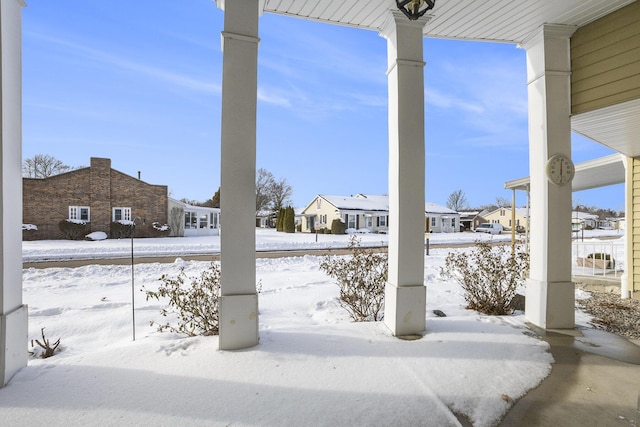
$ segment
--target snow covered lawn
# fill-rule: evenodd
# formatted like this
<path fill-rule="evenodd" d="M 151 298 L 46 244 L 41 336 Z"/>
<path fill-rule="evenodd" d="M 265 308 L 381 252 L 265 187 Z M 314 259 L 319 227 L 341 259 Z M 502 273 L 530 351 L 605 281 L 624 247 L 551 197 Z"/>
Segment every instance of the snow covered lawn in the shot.
<path fill-rule="evenodd" d="M 523 314 L 491 318 L 466 310 L 458 284 L 441 279 L 439 269 L 450 249 L 433 249 L 425 259 L 425 283 L 427 287 L 427 332 L 421 340 L 405 341 L 393 337 L 383 323 L 352 323 L 337 302 L 338 288 L 319 268 L 319 256 L 256 260 L 257 277 L 261 284 L 260 305 L 260 345 L 243 351 L 218 351 L 218 337 L 183 338 L 169 333 L 159 333 L 149 323 L 160 318 L 158 301 L 146 301 L 140 287 L 157 288 L 161 274 L 177 275 L 181 266 L 193 277 L 209 266 L 206 262 L 179 260 L 172 264 L 155 263 L 135 265 L 135 314 L 136 342 L 132 342 L 132 275 L 130 266 L 93 265 L 77 268 L 24 269 L 23 274 L 24 302 L 29 305 L 29 339 L 40 338 L 41 327 L 52 342 L 61 337 L 60 352 L 48 359 L 33 358 L 0 393 L 1 425 L 24 425 L 43 422 L 49 425 L 100 425 L 325 426 L 460 426 L 453 412 L 466 415 L 478 427 L 496 423 L 511 405 L 548 375 L 553 361 L 546 343 L 532 336 L 525 327 Z M 87 246 L 97 253 L 119 241 L 67 242 L 56 247 L 59 242 L 24 242 L 24 252 L 44 257 L 58 253 L 82 253 Z M 134 242 L 141 253 L 152 253 L 175 241 L 174 252 L 198 246 L 179 239 L 141 239 Z M 260 245 L 283 249 L 294 245 L 274 242 L 268 234 Z M 437 308 L 448 315 L 440 319 L 431 313 Z"/>

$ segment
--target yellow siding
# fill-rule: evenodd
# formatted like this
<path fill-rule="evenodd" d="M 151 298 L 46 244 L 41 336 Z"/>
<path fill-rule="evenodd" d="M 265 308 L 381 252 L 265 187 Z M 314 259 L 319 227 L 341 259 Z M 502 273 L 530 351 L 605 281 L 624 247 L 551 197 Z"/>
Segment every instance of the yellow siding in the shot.
<path fill-rule="evenodd" d="M 486 221 L 491 223 L 496 222 L 500 223 L 503 227 L 510 228 L 510 222 L 512 219 L 512 212 L 510 208 L 500 208 L 485 215 L 484 218 Z M 517 210 L 516 212 L 516 223 L 524 227 L 528 226 L 527 225 L 526 215 L 521 215 Z"/>
<path fill-rule="evenodd" d="M 571 55 L 572 73 L 571 80 L 572 102 L 572 113 L 577 114 L 635 99 L 640 99 L 640 0 L 577 30 L 571 39 Z"/>
<path fill-rule="evenodd" d="M 627 254 L 627 272 L 629 289 L 634 296 L 640 295 L 640 159 L 629 158 L 627 169 L 627 200 L 627 237 L 629 244 L 630 254 Z"/>

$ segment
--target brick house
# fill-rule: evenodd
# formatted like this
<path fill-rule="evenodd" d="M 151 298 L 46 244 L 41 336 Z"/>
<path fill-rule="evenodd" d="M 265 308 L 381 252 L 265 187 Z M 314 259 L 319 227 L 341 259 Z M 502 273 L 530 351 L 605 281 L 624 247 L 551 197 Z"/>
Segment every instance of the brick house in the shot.
<path fill-rule="evenodd" d="M 63 239 L 64 235 L 59 228 L 59 222 L 64 219 L 83 220 L 89 223 L 91 232 L 102 231 L 110 235 L 112 222 L 120 220 L 131 220 L 139 217 L 147 223 L 157 222 L 167 225 L 168 215 L 168 186 L 149 184 L 111 168 L 111 160 L 104 158 L 91 158 L 90 166 L 42 179 L 30 178 L 23 178 L 23 224 L 35 224 L 38 228 L 29 238 L 38 240 L 49 239 Z"/>

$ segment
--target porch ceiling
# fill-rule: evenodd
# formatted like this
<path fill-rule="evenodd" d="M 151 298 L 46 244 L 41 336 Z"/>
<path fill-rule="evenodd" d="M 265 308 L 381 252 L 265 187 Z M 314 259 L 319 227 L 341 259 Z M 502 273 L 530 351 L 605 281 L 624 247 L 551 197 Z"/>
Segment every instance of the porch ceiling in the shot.
<path fill-rule="evenodd" d="M 622 153 L 630 157 L 636 157 L 640 156 L 640 145 L 638 142 L 638 135 L 640 135 L 640 99 L 577 115 L 572 117 L 572 126 L 573 130 L 594 140 L 620 153 Z"/>
<path fill-rule="evenodd" d="M 543 24 L 548 23 L 582 26 L 630 3 L 635 0 L 490 0 L 437 0 L 434 9 L 430 11 L 431 19 L 425 28 L 425 36 L 443 38 L 520 43 L 534 30 Z M 382 27 L 388 11 L 396 8 L 394 0 L 265 0 L 264 7 L 265 12 L 379 31 Z"/>

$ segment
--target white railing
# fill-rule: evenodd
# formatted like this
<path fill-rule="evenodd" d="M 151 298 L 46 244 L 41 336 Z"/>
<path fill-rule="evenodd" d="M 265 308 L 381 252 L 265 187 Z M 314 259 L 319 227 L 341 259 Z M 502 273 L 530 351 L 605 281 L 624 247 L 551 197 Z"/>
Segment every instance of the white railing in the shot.
<path fill-rule="evenodd" d="M 572 241 L 572 275 L 581 275 L 594 276 L 598 275 L 605 276 L 618 277 L 623 273 L 624 269 L 625 251 L 623 242 L 619 240 L 611 241 Z"/>

